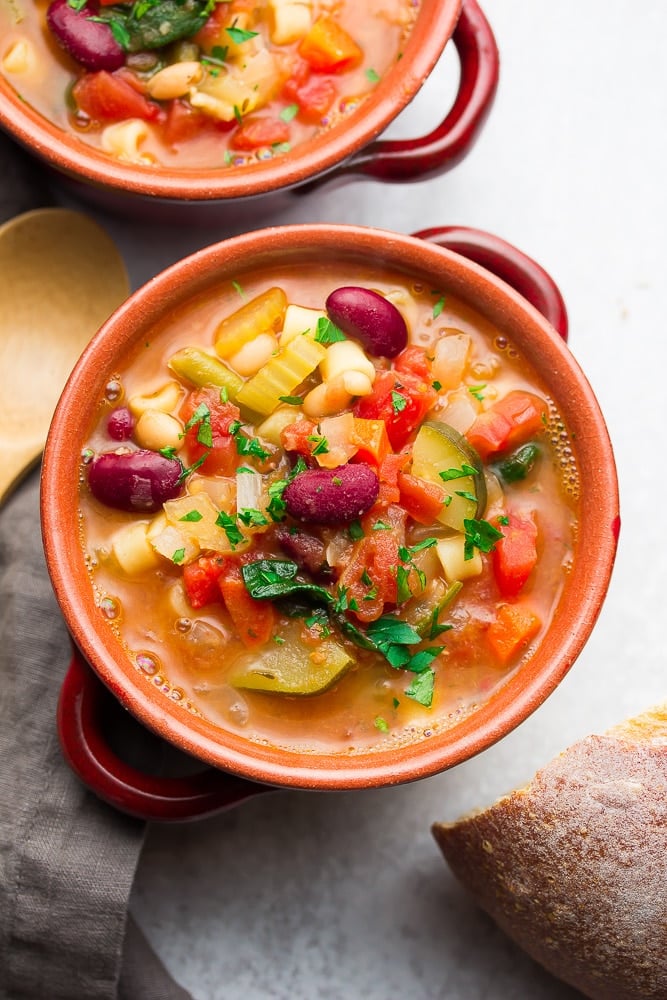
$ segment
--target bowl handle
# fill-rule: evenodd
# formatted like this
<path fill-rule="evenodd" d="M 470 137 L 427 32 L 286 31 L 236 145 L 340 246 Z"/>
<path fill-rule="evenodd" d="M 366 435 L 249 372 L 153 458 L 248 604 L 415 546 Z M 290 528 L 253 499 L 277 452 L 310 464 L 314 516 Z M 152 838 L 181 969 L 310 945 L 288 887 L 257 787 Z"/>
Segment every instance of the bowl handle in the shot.
<path fill-rule="evenodd" d="M 464 0 L 460 16 L 452 37 L 460 62 L 460 78 L 458 92 L 453 106 L 442 122 L 431 133 L 416 139 L 394 140 L 377 140 L 365 147 L 335 172 L 336 176 L 359 173 L 385 181 L 410 181 L 441 173 L 457 164 L 465 156 L 475 140 L 490 110 L 498 83 L 499 63 L 498 49 L 490 26 L 476 0 Z"/>
<path fill-rule="evenodd" d="M 457 253 L 490 271 L 517 291 L 528 301 L 551 323 L 563 340 L 568 341 L 568 319 L 564 300 L 558 287 L 552 278 L 538 263 L 511 244 L 492 234 L 474 228 L 454 226 L 425 229 L 412 234 L 416 237 L 443 247 Z"/>
<path fill-rule="evenodd" d="M 142 772 L 118 757 L 105 738 L 103 722 L 105 707 L 113 696 L 82 657 L 78 649 L 74 648 L 71 662 L 61 688 L 57 711 L 57 727 L 64 757 L 79 779 L 100 798 L 124 813 L 149 821 L 179 821 L 199 819 L 235 806 L 256 795 L 273 790 L 270 786 L 250 781 L 210 767 L 185 777 L 154 776 Z"/>

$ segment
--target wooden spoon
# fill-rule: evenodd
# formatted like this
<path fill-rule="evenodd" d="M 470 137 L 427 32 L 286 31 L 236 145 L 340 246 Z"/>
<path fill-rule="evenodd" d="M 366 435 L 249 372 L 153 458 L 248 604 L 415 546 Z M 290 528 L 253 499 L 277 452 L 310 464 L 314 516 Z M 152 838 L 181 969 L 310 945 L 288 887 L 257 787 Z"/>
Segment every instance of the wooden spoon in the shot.
<path fill-rule="evenodd" d="M 0 225 L 0 505 L 41 454 L 54 409 L 71 369 L 94 333 L 129 293 L 129 282 L 123 259 L 107 234 L 87 216 L 67 209 L 47 208 L 28 212 Z"/>

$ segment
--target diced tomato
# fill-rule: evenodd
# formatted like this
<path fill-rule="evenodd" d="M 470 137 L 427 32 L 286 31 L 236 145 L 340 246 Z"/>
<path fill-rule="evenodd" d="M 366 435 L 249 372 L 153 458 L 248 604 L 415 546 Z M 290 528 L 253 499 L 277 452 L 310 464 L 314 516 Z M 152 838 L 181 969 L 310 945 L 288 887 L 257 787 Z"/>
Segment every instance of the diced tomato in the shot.
<path fill-rule="evenodd" d="M 94 121 L 118 121 L 129 118 L 138 118 L 148 121 L 155 121 L 163 115 L 159 105 L 147 99 L 139 93 L 121 76 L 103 70 L 98 72 L 86 73 L 76 81 L 72 89 L 72 93 L 78 107 Z"/>
<path fill-rule="evenodd" d="M 371 420 L 354 417 L 354 429 L 352 441 L 358 448 L 355 457 L 357 461 L 362 461 L 379 466 L 388 455 L 391 449 L 386 427 L 382 420 Z"/>
<path fill-rule="evenodd" d="M 341 72 L 349 69 L 359 64 L 364 56 L 362 50 L 344 28 L 331 16 L 324 14 L 318 17 L 302 40 L 297 51 L 316 71 Z"/>
<path fill-rule="evenodd" d="M 311 75 L 311 68 L 309 62 L 295 54 L 290 62 L 289 75 L 283 86 L 283 96 L 295 101 L 299 90 L 309 79 Z"/>
<path fill-rule="evenodd" d="M 209 18 L 196 34 L 192 36 L 191 41 L 201 48 L 207 54 L 211 54 L 213 48 L 217 45 L 222 45 L 223 32 L 225 27 L 229 22 L 229 4 L 222 2 L 216 4 Z"/>
<path fill-rule="evenodd" d="M 405 512 L 397 505 L 390 505 L 383 510 L 381 520 L 371 511 L 361 520 L 366 534 L 354 544 L 351 554 L 338 580 L 339 587 L 347 593 L 348 604 L 352 602 L 352 613 L 360 620 L 366 622 L 375 620 L 383 614 L 385 604 L 395 604 L 397 600 L 397 568 L 400 562 L 399 548 L 405 544 Z"/>
<path fill-rule="evenodd" d="M 317 426 L 315 422 L 307 419 L 302 419 L 286 426 L 281 432 L 281 445 L 285 450 L 295 452 L 305 457 L 310 458 L 312 454 L 313 442 L 309 438 L 315 437 Z"/>
<path fill-rule="evenodd" d="M 371 512 L 376 512 L 381 510 L 389 504 L 395 504 L 399 502 L 400 496 L 398 485 L 398 476 L 409 460 L 409 456 L 404 453 L 389 453 L 382 461 L 378 470 L 380 485 L 378 497 Z"/>
<path fill-rule="evenodd" d="M 360 398 L 355 405 L 353 411 L 356 417 L 367 419 L 384 421 L 392 448 L 398 451 L 406 444 L 411 434 L 421 423 L 426 414 L 437 398 L 437 394 L 429 383 L 409 372 L 399 372 L 390 370 L 377 372 L 371 395 Z"/>
<path fill-rule="evenodd" d="M 478 416 L 466 434 L 467 439 L 483 459 L 525 442 L 538 432 L 543 431 L 548 411 L 546 402 L 536 395 L 523 390 L 513 390 Z"/>
<path fill-rule="evenodd" d="M 336 99 L 338 91 L 334 82 L 327 78 L 312 78 L 297 89 L 294 98 L 299 107 L 299 116 L 310 123 L 317 123 L 326 115 Z"/>
<path fill-rule="evenodd" d="M 403 350 L 393 361 L 394 368 L 401 372 L 409 372 L 419 377 L 426 382 L 430 382 L 432 377 L 431 361 L 425 349 L 415 345 L 410 345 Z"/>
<path fill-rule="evenodd" d="M 168 146 L 176 146 L 200 134 L 204 131 L 211 132 L 228 131 L 235 127 L 235 122 L 222 122 L 194 108 L 186 101 L 176 99 L 169 102 L 166 119 L 163 129 L 164 140 Z"/>
<path fill-rule="evenodd" d="M 250 595 L 244 583 L 240 566 L 236 563 L 227 561 L 219 578 L 219 585 L 223 600 L 239 637 L 246 647 L 255 648 L 267 642 L 272 636 L 276 620 L 276 613 L 271 601 L 257 600 Z"/>
<path fill-rule="evenodd" d="M 185 566 L 183 572 L 183 578 L 186 594 L 190 604 L 194 609 L 198 609 L 208 604 L 221 599 L 218 581 L 225 564 L 225 557 L 218 555 L 203 556 Z"/>
<path fill-rule="evenodd" d="M 487 640 L 497 659 L 504 665 L 510 662 L 528 643 L 539 631 L 541 627 L 541 622 L 537 615 L 525 604 L 504 604 L 498 608 L 495 619 L 490 625 L 486 633 Z"/>
<path fill-rule="evenodd" d="M 241 150 L 252 150 L 263 147 L 269 147 L 276 144 L 287 143 L 290 137 L 290 126 L 282 120 L 265 117 L 246 118 L 231 137 L 230 144 L 233 148 Z"/>
<path fill-rule="evenodd" d="M 210 415 L 208 419 L 199 421 L 185 432 L 185 447 L 189 466 L 197 462 L 206 455 L 200 467 L 203 473 L 210 475 L 232 476 L 240 462 L 234 438 L 229 431 L 231 424 L 240 418 L 240 410 L 233 404 L 221 401 L 219 390 L 212 387 L 205 387 L 191 392 L 186 398 L 181 408 L 180 415 L 186 425 L 191 420 L 198 407 L 202 405 L 207 407 Z M 210 425 L 211 443 L 207 443 L 208 425 Z"/>
<path fill-rule="evenodd" d="M 422 525 L 432 525 L 443 509 L 446 496 L 446 491 L 435 483 L 431 483 L 407 473 L 400 473 L 398 479 L 398 485 L 400 493 L 400 503 L 412 518 Z"/>
<path fill-rule="evenodd" d="M 503 533 L 503 537 L 497 541 L 491 555 L 494 573 L 498 586 L 503 597 L 515 597 L 526 583 L 537 562 L 537 540 L 538 532 L 533 513 L 526 514 L 507 513 L 508 524 L 495 521 L 494 526 Z"/>

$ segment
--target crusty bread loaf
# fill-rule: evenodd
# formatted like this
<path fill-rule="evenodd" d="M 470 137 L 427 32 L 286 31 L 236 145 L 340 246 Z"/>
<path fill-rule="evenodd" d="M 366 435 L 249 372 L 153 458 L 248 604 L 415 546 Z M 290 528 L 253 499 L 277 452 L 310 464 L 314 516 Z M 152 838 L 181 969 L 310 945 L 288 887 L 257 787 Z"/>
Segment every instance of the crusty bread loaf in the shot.
<path fill-rule="evenodd" d="M 595 1000 L 667 1000 L 667 703 L 598 736 L 583 738 L 539 771 L 529 785 L 506 796 L 487 809 L 451 823 L 435 823 L 432 832 L 454 874 L 497 923 L 514 940 L 549 971 Z"/>

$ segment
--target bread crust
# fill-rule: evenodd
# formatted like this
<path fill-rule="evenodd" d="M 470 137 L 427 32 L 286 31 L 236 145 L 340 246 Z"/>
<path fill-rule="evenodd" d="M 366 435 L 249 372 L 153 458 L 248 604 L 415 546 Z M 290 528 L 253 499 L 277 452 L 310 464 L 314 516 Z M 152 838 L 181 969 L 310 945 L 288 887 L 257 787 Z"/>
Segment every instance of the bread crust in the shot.
<path fill-rule="evenodd" d="M 667 1000 L 667 708 L 665 704 L 604 734 L 580 740 L 538 772 L 529 785 L 504 797 L 489 808 L 450 824 L 436 823 L 432 832 L 452 871 L 503 930 L 544 967 L 594 1000 Z"/>

